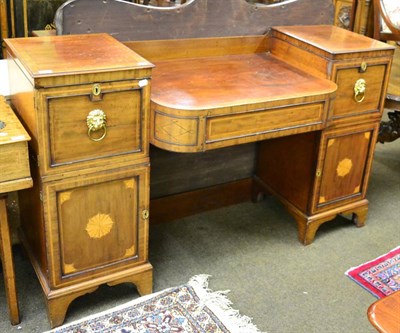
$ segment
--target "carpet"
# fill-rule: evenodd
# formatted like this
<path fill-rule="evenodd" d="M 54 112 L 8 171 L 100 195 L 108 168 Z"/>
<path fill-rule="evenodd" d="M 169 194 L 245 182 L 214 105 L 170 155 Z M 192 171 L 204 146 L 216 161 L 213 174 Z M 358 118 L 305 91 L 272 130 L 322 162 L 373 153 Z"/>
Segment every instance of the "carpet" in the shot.
<path fill-rule="evenodd" d="M 251 321 L 251 318 L 239 314 L 237 310 L 232 309 L 231 302 L 226 295 L 227 291 L 219 291 L 215 292 L 208 289 L 208 275 L 199 275 L 194 277 L 186 284 L 139 298 L 112 309 L 82 319 L 59 327 L 47 332 L 48 333 L 107 333 L 111 332 L 120 333 L 219 333 L 261 333 Z"/>
<path fill-rule="evenodd" d="M 375 259 L 356 267 L 351 268 L 344 273 L 354 281 L 378 298 L 382 298 L 400 290 L 400 246 Z"/>

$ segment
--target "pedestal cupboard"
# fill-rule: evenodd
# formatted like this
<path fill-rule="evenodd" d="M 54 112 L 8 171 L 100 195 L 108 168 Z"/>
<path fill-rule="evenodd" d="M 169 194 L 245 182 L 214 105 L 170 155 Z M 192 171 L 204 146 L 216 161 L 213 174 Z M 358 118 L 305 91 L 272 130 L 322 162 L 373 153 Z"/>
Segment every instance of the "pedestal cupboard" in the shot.
<path fill-rule="evenodd" d="M 46 297 L 49 317 L 52 327 L 59 325 L 63 322 L 69 303 L 76 297 L 95 290 L 101 283 L 112 285 L 124 282 L 135 283 L 141 295 L 152 292 L 152 267 L 148 261 L 149 173 L 148 118 L 150 83 L 152 64 L 105 33 L 89 35 L 14 39 L 6 41 L 12 103 L 31 135 L 30 160 L 34 183 L 34 189 L 23 191 L 20 196 L 21 224 L 21 238 L 35 269 Z"/>
<path fill-rule="evenodd" d="M 360 35 L 330 26 L 322 26 L 317 29 L 312 26 L 273 27 L 271 50 L 273 54 L 299 68 L 321 78 L 327 78 L 337 84 L 336 96 L 332 104 L 326 128 L 320 132 L 309 133 L 305 135 L 284 138 L 274 141 L 265 141 L 261 143 L 257 172 L 258 181 L 280 197 L 296 220 L 298 227 L 299 240 L 306 245 L 311 243 L 319 226 L 323 223 L 332 219 L 338 214 L 351 214 L 357 226 L 364 226 L 368 209 L 366 193 L 384 100 L 391 64 L 392 50 L 387 49 L 385 45 Z"/>

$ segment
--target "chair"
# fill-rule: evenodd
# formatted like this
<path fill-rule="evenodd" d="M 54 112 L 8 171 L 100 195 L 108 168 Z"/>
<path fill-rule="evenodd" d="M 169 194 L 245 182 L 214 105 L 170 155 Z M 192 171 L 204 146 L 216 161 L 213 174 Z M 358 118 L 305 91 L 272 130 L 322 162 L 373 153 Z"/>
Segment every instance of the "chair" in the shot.
<path fill-rule="evenodd" d="M 385 108 L 393 111 L 388 112 L 389 121 L 382 121 L 381 124 L 378 137 L 378 142 L 382 143 L 391 142 L 400 137 L 400 53 L 400 3 L 396 0 L 373 0 L 374 20 L 374 28 L 373 37 L 378 40 L 386 42 L 392 42 L 396 47 L 389 81 L 388 90 L 385 102 Z"/>

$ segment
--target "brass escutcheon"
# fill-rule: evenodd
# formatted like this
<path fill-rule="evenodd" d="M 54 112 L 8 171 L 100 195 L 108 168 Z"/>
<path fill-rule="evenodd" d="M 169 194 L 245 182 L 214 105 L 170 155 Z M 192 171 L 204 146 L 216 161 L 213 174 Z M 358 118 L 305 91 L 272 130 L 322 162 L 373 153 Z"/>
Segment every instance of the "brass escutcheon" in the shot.
<path fill-rule="evenodd" d="M 106 120 L 106 115 L 103 111 L 99 109 L 95 109 L 95 110 L 90 111 L 86 119 L 87 127 L 88 127 L 88 131 L 87 133 L 89 138 L 93 141 L 101 141 L 105 137 L 107 133 Z M 97 138 L 92 136 L 93 132 L 100 131 L 98 130 L 102 130 L 103 132 L 101 136 Z"/>
<path fill-rule="evenodd" d="M 360 72 L 362 73 L 366 71 L 367 69 L 367 63 L 366 62 L 362 62 L 360 68 Z"/>
<path fill-rule="evenodd" d="M 92 92 L 93 96 L 99 96 L 101 93 L 101 88 L 100 84 L 97 83 L 93 85 Z"/>
<path fill-rule="evenodd" d="M 366 82 L 364 79 L 361 79 L 357 80 L 354 86 L 354 99 L 357 103 L 361 103 L 365 98 L 366 86 Z"/>
<path fill-rule="evenodd" d="M 316 177 L 319 177 L 317 178 L 321 177 L 322 173 L 321 170 L 317 170 L 316 173 Z"/>

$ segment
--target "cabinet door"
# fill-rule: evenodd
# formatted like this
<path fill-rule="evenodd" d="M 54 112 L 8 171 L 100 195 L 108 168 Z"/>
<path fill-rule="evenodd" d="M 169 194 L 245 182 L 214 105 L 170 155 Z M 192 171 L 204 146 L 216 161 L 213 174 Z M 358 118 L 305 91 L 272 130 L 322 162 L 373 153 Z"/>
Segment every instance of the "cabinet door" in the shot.
<path fill-rule="evenodd" d="M 365 198 L 367 186 L 373 155 L 376 139 L 378 124 L 374 123 L 365 125 L 337 130 L 331 130 L 323 133 L 320 146 L 313 203 L 313 213 L 331 208 Z"/>
<path fill-rule="evenodd" d="M 46 244 L 51 275 L 50 278 L 51 284 L 55 287 L 101 275 L 109 274 L 113 272 L 147 262 L 148 226 L 148 206 L 149 166 L 144 166 L 137 168 L 118 170 L 105 173 L 95 173 L 88 176 L 47 183 L 43 183 L 43 203 L 45 210 Z"/>

